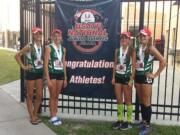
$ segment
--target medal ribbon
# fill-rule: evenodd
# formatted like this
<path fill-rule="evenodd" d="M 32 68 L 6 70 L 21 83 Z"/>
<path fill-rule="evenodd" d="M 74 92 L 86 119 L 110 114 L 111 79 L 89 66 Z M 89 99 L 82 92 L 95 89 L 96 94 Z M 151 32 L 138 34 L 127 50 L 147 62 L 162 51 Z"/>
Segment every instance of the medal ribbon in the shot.
<path fill-rule="evenodd" d="M 57 55 L 59 61 L 61 61 L 62 56 L 61 49 L 61 45 L 59 45 L 58 49 L 57 47 L 53 42 L 53 48 L 54 48 Z M 58 50 L 59 48 L 59 52 Z"/>
<path fill-rule="evenodd" d="M 146 46 L 143 50 L 143 48 L 141 44 L 139 51 L 139 54 L 140 62 L 143 63 L 145 55 L 145 53 L 144 53 L 146 49 Z"/>
<path fill-rule="evenodd" d="M 37 44 L 34 44 L 35 52 L 36 50 L 37 59 L 40 60 L 41 60 L 42 50 L 41 46 L 39 49 L 37 46 Z"/>
<path fill-rule="evenodd" d="M 124 52 L 123 54 L 123 49 L 121 45 L 120 50 L 120 64 L 123 65 L 127 54 L 128 50 L 129 47 L 128 46 Z"/>

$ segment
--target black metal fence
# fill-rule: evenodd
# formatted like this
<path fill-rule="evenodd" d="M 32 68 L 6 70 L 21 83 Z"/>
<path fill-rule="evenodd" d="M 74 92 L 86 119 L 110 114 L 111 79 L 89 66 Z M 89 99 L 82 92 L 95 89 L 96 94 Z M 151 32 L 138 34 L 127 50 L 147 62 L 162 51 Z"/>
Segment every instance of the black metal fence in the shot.
<path fill-rule="evenodd" d="M 152 101 L 153 116 L 157 119 L 168 120 L 172 120 L 179 121 L 180 113 L 180 43 L 180 38 L 180 25 L 180 15 L 179 8 L 180 10 L 180 5 L 179 1 L 169 0 L 120 0 L 121 26 L 121 31 L 128 30 L 133 34 L 133 36 L 137 35 L 139 30 L 144 27 L 148 27 L 152 30 L 153 36 L 154 44 L 159 51 L 164 55 L 168 64 L 166 68 L 163 72 L 155 81 L 153 86 Z M 21 0 L 20 7 L 21 21 L 20 19 L 21 27 L 20 25 L 21 48 L 31 40 L 31 30 L 33 26 L 41 26 L 43 30 L 43 40 L 44 44 L 48 39 L 49 41 L 51 31 L 55 26 L 55 19 L 54 15 L 55 11 L 55 2 L 52 0 Z M 59 107 L 62 113 L 75 114 L 103 116 L 109 116 L 111 117 L 116 116 L 116 101 L 113 99 L 102 99 L 92 98 L 76 97 L 64 95 L 60 95 L 59 102 Z M 133 102 L 134 106 L 135 118 L 138 119 L 139 117 L 139 110 L 138 101 L 136 97 L 135 90 L 133 90 Z M 25 99 L 25 86 L 24 73 L 21 69 L 21 101 L 23 102 Z M 45 111 L 48 106 L 48 94 L 47 89 L 45 86 L 42 107 L 42 111 Z M 158 63 L 155 60 L 154 64 L 154 68 L 157 68 Z"/>

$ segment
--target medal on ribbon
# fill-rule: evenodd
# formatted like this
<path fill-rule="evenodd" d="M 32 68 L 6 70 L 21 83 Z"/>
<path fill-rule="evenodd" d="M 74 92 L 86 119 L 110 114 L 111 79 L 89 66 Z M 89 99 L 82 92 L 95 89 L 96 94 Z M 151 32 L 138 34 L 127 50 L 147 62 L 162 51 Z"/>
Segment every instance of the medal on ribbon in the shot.
<path fill-rule="evenodd" d="M 62 52 L 59 50 L 61 50 L 61 46 L 60 44 L 58 48 L 53 42 L 53 47 L 56 53 L 58 59 L 54 61 L 54 68 L 58 70 L 63 69 L 63 65 L 61 61 L 62 59 Z"/>
<path fill-rule="evenodd" d="M 34 63 L 36 68 L 39 69 L 43 67 L 43 61 L 41 59 L 42 53 L 42 49 L 40 46 L 39 49 L 35 43 L 34 46 L 37 58 L 36 59 Z"/>

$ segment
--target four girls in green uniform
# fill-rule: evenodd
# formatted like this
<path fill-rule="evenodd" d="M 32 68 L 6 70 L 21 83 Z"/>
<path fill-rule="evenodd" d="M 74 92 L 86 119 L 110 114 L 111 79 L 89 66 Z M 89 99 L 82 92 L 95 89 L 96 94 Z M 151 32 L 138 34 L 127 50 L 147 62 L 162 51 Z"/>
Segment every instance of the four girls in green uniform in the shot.
<path fill-rule="evenodd" d="M 131 36 L 129 32 L 124 32 L 120 34 L 120 46 L 115 52 L 115 61 L 112 78 L 112 82 L 115 86 L 115 94 L 117 102 L 118 120 L 117 122 L 113 123 L 113 128 L 125 130 L 131 128 L 132 118 L 132 90 L 133 80 L 135 80 L 135 87 L 137 91 L 140 102 L 141 108 L 142 117 L 142 121 L 139 126 L 141 128 L 140 135 L 144 135 L 150 132 L 150 123 L 152 110 L 151 106 L 151 102 L 152 84 L 154 79 L 159 75 L 166 65 L 165 60 L 152 44 L 152 40 L 151 33 L 149 29 L 143 28 L 145 29 L 140 30 L 135 46 L 131 45 Z M 45 47 L 44 62 L 43 61 L 43 47 L 41 43 L 42 35 L 42 30 L 36 26 L 32 31 L 33 40 L 14 56 L 21 68 L 25 70 L 26 74 L 27 100 L 27 108 L 29 113 L 30 119 L 31 124 L 38 124 L 40 121 L 37 114 L 39 107 L 41 103 L 43 84 L 43 69 L 44 67 L 45 76 L 47 80 L 47 84 L 49 89 L 50 97 L 49 103 L 51 119 L 50 120 L 51 123 L 56 126 L 61 125 L 61 121 L 59 117 L 57 117 L 58 97 L 63 87 L 66 87 L 67 83 L 65 62 L 66 50 L 61 44 L 62 42 L 62 32 L 58 29 L 53 29 L 52 34 L 53 43 Z M 153 74 L 152 64 L 154 57 L 159 61 L 159 67 L 157 71 Z M 124 100 L 127 110 L 127 119 L 123 118 L 124 108 L 123 102 Z M 36 96 L 35 103 L 32 102 L 34 87 L 36 83 Z M 22 54 L 26 56 L 27 64 L 28 65 L 24 65 L 21 59 Z"/>

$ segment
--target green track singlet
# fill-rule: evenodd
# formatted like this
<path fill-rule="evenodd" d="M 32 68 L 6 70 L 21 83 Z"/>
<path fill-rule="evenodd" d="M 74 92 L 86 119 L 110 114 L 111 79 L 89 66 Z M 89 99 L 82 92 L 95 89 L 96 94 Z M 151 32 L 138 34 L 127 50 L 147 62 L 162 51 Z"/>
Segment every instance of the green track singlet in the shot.
<path fill-rule="evenodd" d="M 64 72 L 63 62 L 63 58 L 64 52 L 63 48 L 60 44 L 57 49 L 57 47 L 56 47 L 54 43 L 53 43 L 49 45 L 50 49 L 51 49 L 49 63 L 48 68 L 49 66 L 49 72 L 52 73 L 59 73 Z"/>
<path fill-rule="evenodd" d="M 32 66 L 32 67 L 28 72 L 38 73 L 42 73 L 43 71 L 43 53 L 42 46 L 38 48 L 36 44 L 29 43 L 31 44 L 29 44 L 30 50 L 30 51 L 26 53 L 26 58 L 25 56 L 27 63 L 28 64 Z"/>
<path fill-rule="evenodd" d="M 136 45 L 136 75 L 146 75 L 144 74 L 149 73 L 153 71 L 153 64 L 154 56 L 150 55 L 151 54 L 145 55 L 145 51 L 146 47 L 143 51 L 142 46 L 142 45 L 138 43 Z"/>
<path fill-rule="evenodd" d="M 116 76 L 121 77 L 123 77 L 128 78 L 131 74 L 131 68 L 132 62 L 131 58 L 127 55 L 130 48 L 128 46 L 125 51 L 124 53 L 122 47 L 120 47 L 119 49 L 118 47 L 117 55 L 117 59 L 116 72 Z"/>

